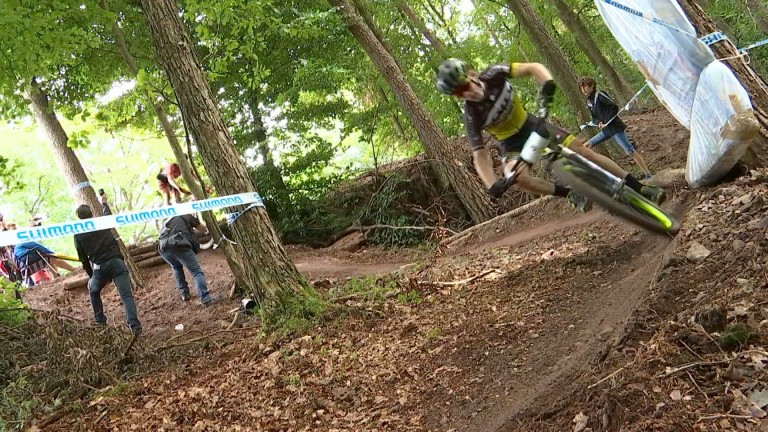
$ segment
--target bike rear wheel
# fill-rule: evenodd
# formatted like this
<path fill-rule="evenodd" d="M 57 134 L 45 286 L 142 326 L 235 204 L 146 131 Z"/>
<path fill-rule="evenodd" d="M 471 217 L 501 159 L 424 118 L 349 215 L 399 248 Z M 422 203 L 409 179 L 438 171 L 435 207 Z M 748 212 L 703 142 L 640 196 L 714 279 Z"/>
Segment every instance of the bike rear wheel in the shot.
<path fill-rule="evenodd" d="M 583 195 L 613 214 L 656 233 L 674 235 L 679 231 L 680 225 L 677 220 L 654 203 L 625 185 L 620 188 L 618 193 L 614 192 L 614 183 L 608 179 L 610 175 L 598 168 L 592 167 L 590 162 L 577 154 L 569 158 L 561 158 L 552 163 L 552 171 L 556 178 L 573 189 L 577 193 Z"/>

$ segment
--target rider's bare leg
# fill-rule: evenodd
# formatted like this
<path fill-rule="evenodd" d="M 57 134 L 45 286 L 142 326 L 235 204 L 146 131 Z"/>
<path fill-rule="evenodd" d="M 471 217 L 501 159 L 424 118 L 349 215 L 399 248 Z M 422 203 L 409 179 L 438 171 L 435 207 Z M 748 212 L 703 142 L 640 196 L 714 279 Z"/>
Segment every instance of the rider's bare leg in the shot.
<path fill-rule="evenodd" d="M 659 204 L 664 198 L 664 192 L 659 188 L 649 187 L 648 195 L 644 193 L 645 186 L 636 178 L 620 167 L 613 161 L 609 158 L 598 154 L 590 149 L 586 148 L 581 140 L 575 138 L 568 147 L 570 149 L 579 154 L 620 178 L 625 180 L 627 186 L 639 193 L 643 194 L 648 198 Z"/>
<path fill-rule="evenodd" d="M 583 156 L 587 159 L 595 163 L 612 174 L 622 179 L 626 177 L 628 173 L 627 171 L 623 169 L 608 157 L 601 155 L 590 149 L 585 147 L 583 141 L 577 138 L 568 145 L 569 149 Z"/>
<path fill-rule="evenodd" d="M 553 183 L 531 175 L 528 165 L 521 163 L 518 167 L 519 174 L 515 180 L 515 187 L 522 190 L 535 194 L 542 195 L 552 195 L 567 196 L 568 188 L 557 188 Z M 506 164 L 506 171 L 510 171 L 515 161 L 511 161 Z"/>

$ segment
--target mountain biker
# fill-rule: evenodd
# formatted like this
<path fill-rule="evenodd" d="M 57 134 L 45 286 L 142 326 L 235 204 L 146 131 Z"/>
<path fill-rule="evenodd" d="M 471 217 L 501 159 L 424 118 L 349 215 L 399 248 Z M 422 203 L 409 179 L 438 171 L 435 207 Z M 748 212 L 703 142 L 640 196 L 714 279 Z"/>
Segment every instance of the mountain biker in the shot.
<path fill-rule="evenodd" d="M 437 72 L 437 88 L 441 93 L 465 100 L 463 120 L 473 153 L 474 165 L 489 194 L 496 199 L 506 191 L 505 179 L 498 180 L 494 171 L 489 151 L 484 147 L 481 130 L 486 130 L 499 141 L 499 149 L 505 173 L 508 174 L 530 135 L 534 131 L 557 142 L 597 164 L 611 173 L 625 180 L 626 185 L 652 201 L 659 203 L 664 199 L 663 189 L 641 184 L 639 180 L 620 167 L 610 159 L 585 147 L 581 141 L 566 131 L 527 112 L 507 78 L 532 76 L 540 86 L 539 107 L 546 110 L 552 102 L 556 88 L 551 74 L 545 66 L 539 63 L 517 63 L 492 65 L 480 73 L 470 69 L 463 61 L 452 57 L 441 64 Z M 530 162 L 525 161 L 514 184 L 521 189 L 537 194 L 566 197 L 576 209 L 583 212 L 589 210 L 591 202 L 567 188 L 530 175 Z"/>
<path fill-rule="evenodd" d="M 181 198 L 180 194 L 190 195 L 190 192 L 182 188 L 175 180 L 180 177 L 182 173 L 179 165 L 174 162 L 164 166 L 156 177 L 158 181 L 158 189 L 164 196 L 166 205 L 171 205 L 171 191 L 174 195 L 175 201 L 177 203 L 181 202 Z"/>
<path fill-rule="evenodd" d="M 626 125 L 618 116 L 619 108 L 615 102 L 603 91 L 597 90 L 596 86 L 596 82 L 592 77 L 580 77 L 579 84 L 580 89 L 587 99 L 587 104 L 592 116 L 592 122 L 600 128 L 599 132 L 584 144 L 586 148 L 591 148 L 604 142 L 612 138 L 624 151 L 628 156 L 632 157 L 638 166 L 643 170 L 645 179 L 652 177 L 650 171 L 643 157 L 637 152 L 626 134 Z"/>

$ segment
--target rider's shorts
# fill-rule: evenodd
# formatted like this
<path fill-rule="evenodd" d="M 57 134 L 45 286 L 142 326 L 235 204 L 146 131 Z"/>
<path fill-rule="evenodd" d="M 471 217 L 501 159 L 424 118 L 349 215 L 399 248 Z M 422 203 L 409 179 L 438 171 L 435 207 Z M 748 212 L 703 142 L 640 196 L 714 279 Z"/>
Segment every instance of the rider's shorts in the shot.
<path fill-rule="evenodd" d="M 522 150 L 531 133 L 535 130 L 541 135 L 545 137 L 549 137 L 559 144 L 561 144 L 566 147 L 576 138 L 565 130 L 548 122 L 541 120 L 529 113 L 525 122 L 518 132 L 500 141 L 498 149 L 500 157 L 504 158 L 505 156 L 509 159 L 516 158 Z"/>

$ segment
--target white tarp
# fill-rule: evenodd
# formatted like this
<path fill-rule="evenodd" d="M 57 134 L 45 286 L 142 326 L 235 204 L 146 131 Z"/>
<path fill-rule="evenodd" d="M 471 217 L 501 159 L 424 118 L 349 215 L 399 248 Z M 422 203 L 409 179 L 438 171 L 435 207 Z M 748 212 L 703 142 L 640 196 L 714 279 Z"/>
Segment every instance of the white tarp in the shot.
<path fill-rule="evenodd" d="M 651 89 L 662 103 L 682 125 L 692 130 L 686 177 L 690 185 L 697 186 L 713 183 L 736 163 L 748 146 L 751 132 L 741 129 L 749 123 L 744 121 L 731 124 L 731 137 L 746 137 L 734 140 L 723 137 L 720 132 L 735 112 L 732 97 L 738 98 L 736 104 L 742 112 L 751 106 L 746 92 L 729 69 L 716 66 L 708 69 L 709 65 L 718 64 L 710 48 L 696 37 L 695 29 L 683 12 L 676 0 L 595 0 L 598 9 L 611 32 L 636 63 L 646 78 Z M 711 70 L 706 84 L 699 89 L 704 70 Z M 727 84 L 728 91 L 714 91 L 719 86 L 718 79 Z"/>
<path fill-rule="evenodd" d="M 753 113 L 749 96 L 728 67 L 719 61 L 715 61 L 705 68 L 700 76 L 693 104 L 690 129 L 691 133 L 686 172 L 686 178 L 689 184 L 696 187 L 714 183 L 736 164 L 751 142 L 759 133 L 759 125 Z"/>

